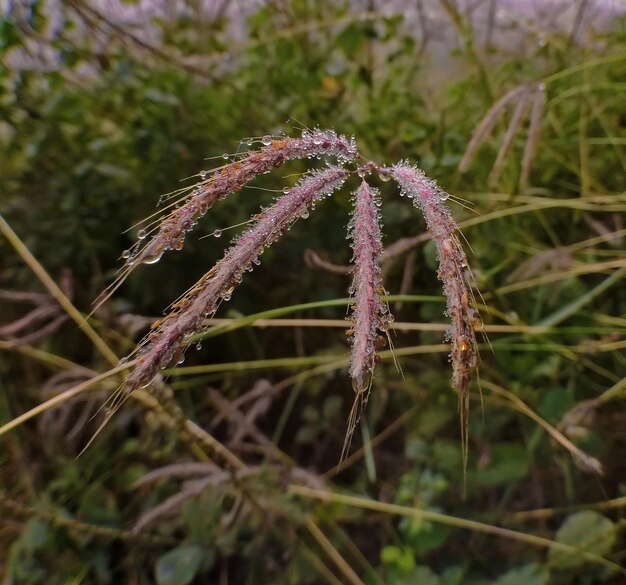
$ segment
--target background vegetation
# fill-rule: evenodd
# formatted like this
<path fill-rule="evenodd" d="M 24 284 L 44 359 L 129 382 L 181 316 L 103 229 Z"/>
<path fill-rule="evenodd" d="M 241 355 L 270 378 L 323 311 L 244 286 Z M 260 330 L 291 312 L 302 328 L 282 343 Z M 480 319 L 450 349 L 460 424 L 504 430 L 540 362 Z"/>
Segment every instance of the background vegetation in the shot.
<path fill-rule="evenodd" d="M 600 28 L 583 0 L 568 27 L 551 29 L 532 19 L 506 24 L 493 16 L 499 2 L 485 2 L 472 12 L 449 0 L 411 4 L 411 10 L 384 12 L 374 4 L 303 0 L 269 1 L 233 16 L 224 5 L 186 2 L 180 12 L 126 20 L 120 16 L 134 1 L 107 12 L 84 0 L 8 4 L 0 29 L 0 178 L 0 337 L 0 570 L 6 583 L 133 583 L 167 585 L 195 583 L 418 583 L 428 585 L 624 583 L 624 566 L 626 307 L 624 275 L 626 29 L 622 18 Z M 382 184 L 385 245 L 401 250 L 384 267 L 396 326 L 393 338 L 403 375 L 398 374 L 388 351 L 383 353 L 366 414 L 347 460 L 338 465 L 352 393 L 346 372 L 348 349 L 343 335 L 349 246 L 345 239 L 349 196 L 330 199 L 269 252 L 221 311 L 222 321 L 159 388 L 137 392 L 80 458 L 76 457 L 99 426 L 99 407 L 121 381 L 117 360 L 131 351 L 153 318 L 212 265 L 235 228 L 220 239 L 189 237 L 184 250 L 138 271 L 82 329 L 80 320 L 120 266 L 119 256 L 137 237 L 133 224 L 154 212 L 157 197 L 213 163 L 204 159 L 237 150 L 241 138 L 317 126 L 355 135 L 364 154 L 382 163 L 410 158 L 466 204 L 453 207 L 471 248 L 471 263 L 486 306 L 482 310 L 487 337 L 472 405 L 466 491 L 456 403 L 442 332 L 447 328 L 434 254 L 415 211 L 389 183 Z M 545 84 L 545 99 L 529 182 L 520 186 L 524 150 L 532 134 L 529 114 L 511 131 L 512 107 L 502 113 L 464 174 L 457 169 L 475 128 L 501 95 L 521 85 Z M 307 165 L 295 163 L 214 207 L 198 229 L 201 236 L 242 223 L 274 196 L 262 189 L 280 189 Z M 498 157 L 504 161 L 498 177 L 491 172 Z M 53 398 L 54 408 L 29 411 Z M 507 133 L 513 138 L 507 154 L 502 149 Z"/>

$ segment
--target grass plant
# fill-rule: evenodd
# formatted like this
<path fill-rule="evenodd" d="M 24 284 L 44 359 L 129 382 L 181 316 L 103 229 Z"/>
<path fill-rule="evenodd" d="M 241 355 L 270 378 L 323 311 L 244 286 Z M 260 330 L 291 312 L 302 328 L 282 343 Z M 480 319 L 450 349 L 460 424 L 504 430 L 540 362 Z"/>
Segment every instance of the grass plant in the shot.
<path fill-rule="evenodd" d="M 58 69 L 0 69 L 0 579 L 19 584 L 134 582 L 161 585 L 214 583 L 508 585 L 621 584 L 624 578 L 624 490 L 625 306 L 623 101 L 626 36 L 617 18 L 606 31 L 578 21 L 576 35 L 524 20 L 516 46 L 488 47 L 475 23 L 497 3 L 441 2 L 439 15 L 419 1 L 412 27 L 409 15 L 363 11 L 335 2 L 269 2 L 246 18 L 249 39 L 233 40 L 224 14 L 150 22 L 163 35 L 159 48 L 83 0 L 70 3 L 53 27 L 41 1 L 0 25 L 0 56 L 22 51 L 34 60 L 60 55 Z M 442 62 L 431 49 L 442 33 L 461 48 Z M 163 196 L 155 213 L 153 195 L 168 191 L 184 176 L 188 185 Z M 290 115 L 309 127 L 301 136 L 284 122 Z M 494 11 L 488 37 L 495 39 L 504 25 Z M 208 164 L 201 158 L 236 143 Z M 91 301 L 112 280 L 94 312 Z M 229 246 L 222 245 L 231 230 L 241 230 Z M 346 136 L 317 129 L 330 123 Z M 480 355 L 480 388 L 472 375 Z M 176 297 L 163 319 L 155 316 Z"/>

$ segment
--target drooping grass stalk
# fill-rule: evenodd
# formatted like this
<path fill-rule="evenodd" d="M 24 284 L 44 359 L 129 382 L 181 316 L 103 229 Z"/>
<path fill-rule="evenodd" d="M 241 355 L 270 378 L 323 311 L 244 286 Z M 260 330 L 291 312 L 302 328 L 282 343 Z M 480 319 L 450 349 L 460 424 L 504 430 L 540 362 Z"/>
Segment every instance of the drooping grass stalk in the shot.
<path fill-rule="evenodd" d="M 499 149 L 495 162 L 488 178 L 488 182 L 492 187 L 496 185 L 515 137 L 519 129 L 526 110 L 530 95 L 529 92 L 524 92 L 519 97 L 510 122 L 505 135 Z"/>
<path fill-rule="evenodd" d="M 272 244 L 298 218 L 306 215 L 313 202 L 329 194 L 343 183 L 350 172 L 340 167 L 330 167 L 324 170 L 312 173 L 261 213 L 252 227 L 241 235 L 220 261 L 179 301 L 173 307 L 173 311 L 161 321 L 156 323 L 140 352 L 137 366 L 127 380 L 125 390 L 129 391 L 149 384 L 160 368 L 164 367 L 173 359 L 180 361 L 192 335 L 202 330 L 204 319 L 213 314 L 222 300 L 229 300 L 233 289 L 241 280 L 244 273 L 251 268 L 265 248 Z"/>
<path fill-rule="evenodd" d="M 153 264 L 159 261 L 166 250 L 179 250 L 183 247 L 186 234 L 193 230 L 200 218 L 219 200 L 231 193 L 239 191 L 251 180 L 258 176 L 266 173 L 292 159 L 318 157 L 326 155 L 335 157 L 341 162 L 351 161 L 358 155 L 354 139 L 338 135 L 334 131 L 316 129 L 311 131 L 305 131 L 300 138 L 285 137 L 278 139 L 273 139 L 269 136 L 262 138 L 262 149 L 251 151 L 235 161 L 217 168 L 207 179 L 207 173 L 203 171 L 200 175 L 202 180 L 193 190 L 182 197 L 182 205 L 176 207 L 159 222 L 155 232 L 150 238 L 147 229 L 140 229 L 139 240 L 132 248 L 123 253 L 126 262 L 116 279 L 95 302 L 96 307 L 103 303 L 124 281 L 134 268 L 142 264 Z"/>
<path fill-rule="evenodd" d="M 489 110 L 475 129 L 469 144 L 459 164 L 459 171 L 463 173 L 467 171 L 479 148 L 485 140 L 496 123 L 508 105 L 527 92 L 527 86 L 519 86 L 510 91 L 498 100 Z"/>
<path fill-rule="evenodd" d="M 382 237 L 379 214 L 380 198 L 378 191 L 363 180 L 354 197 L 354 212 L 349 227 L 353 250 L 353 278 L 350 291 L 354 298 L 352 309 L 352 345 L 350 374 L 356 397 L 348 425 L 348 442 L 368 397 L 372 382 L 372 376 L 377 357 L 377 349 L 385 343 L 385 339 L 381 334 L 387 331 L 391 321 L 388 309 L 380 296 L 383 291 L 380 264 L 380 258 L 382 251 Z"/>
<path fill-rule="evenodd" d="M 443 283 L 444 293 L 447 300 L 447 313 L 453 323 L 448 335 L 452 345 L 451 359 L 453 366 L 453 384 L 458 393 L 463 443 L 467 445 L 468 427 L 469 388 L 471 373 L 477 365 L 478 355 L 475 332 L 482 326 L 471 290 L 466 281 L 467 258 L 457 235 L 458 227 L 445 202 L 450 197 L 419 169 L 406 163 L 400 163 L 386 170 L 399 184 L 403 194 L 412 199 L 415 206 L 422 211 L 438 252 L 439 269 L 438 276 Z"/>
<path fill-rule="evenodd" d="M 536 148 L 539 140 L 540 129 L 543 111 L 546 103 L 546 97 L 545 84 L 541 83 L 536 87 L 534 95 L 530 118 L 529 128 L 523 156 L 520 179 L 520 189 L 522 192 L 526 191 Z"/>
<path fill-rule="evenodd" d="M 472 293 L 465 280 L 466 258 L 456 233 L 458 228 L 444 202 L 449 197 L 417 168 L 404 163 L 383 169 L 362 157 L 358 168 L 353 164 L 358 154 L 354 140 L 338 136 L 335 131 L 304 131 L 301 138 L 262 139 L 263 147 L 217 169 L 192 192 L 182 197 L 182 204 L 167 215 L 146 245 L 141 238 L 130 253 L 126 267 L 114 287 L 139 263 L 153 263 L 168 249 L 180 249 L 185 236 L 213 203 L 233 191 L 237 191 L 251 179 L 281 165 L 288 159 L 334 155 L 341 165 L 311 173 L 272 205 L 255 217 L 252 227 L 243 234 L 208 273 L 176 302 L 167 316 L 153 325 L 153 331 L 138 345 L 135 368 L 120 391 L 124 395 L 150 384 L 158 372 L 172 362 L 181 363 L 186 347 L 206 328 L 205 319 L 214 315 L 222 300 L 228 300 L 234 288 L 266 247 L 274 241 L 299 217 L 305 217 L 315 200 L 337 189 L 351 174 L 365 175 L 376 170 L 382 178 L 394 178 L 422 211 L 439 252 L 439 276 L 443 283 L 452 326 L 447 336 L 452 343 L 453 382 L 459 396 L 463 445 L 467 445 L 467 418 L 470 375 L 478 356 L 474 330 L 481 326 Z M 393 319 L 383 298 L 381 259 L 383 253 L 379 220 L 379 193 L 363 179 L 356 192 L 354 214 L 349 226 L 354 256 L 352 288 L 353 302 L 352 352 L 349 370 L 356 396 L 350 415 L 344 453 L 369 393 L 374 367 L 385 340 L 384 335 Z M 495 108 L 499 113 L 514 97 L 527 91 L 525 87 L 510 93 Z"/>

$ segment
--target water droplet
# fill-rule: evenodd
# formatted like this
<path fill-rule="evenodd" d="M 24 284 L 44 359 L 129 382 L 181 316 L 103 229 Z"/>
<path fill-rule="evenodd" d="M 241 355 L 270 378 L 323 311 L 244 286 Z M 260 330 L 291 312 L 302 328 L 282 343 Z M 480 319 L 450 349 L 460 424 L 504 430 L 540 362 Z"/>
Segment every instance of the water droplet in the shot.
<path fill-rule="evenodd" d="M 182 364 L 185 360 L 185 355 L 183 354 L 181 354 L 176 361 L 177 366 L 178 365 Z"/>
<path fill-rule="evenodd" d="M 141 259 L 141 263 L 149 265 L 157 263 L 161 258 L 163 254 L 163 250 L 162 248 L 147 254 Z"/>
<path fill-rule="evenodd" d="M 128 363 L 128 357 L 122 357 L 119 361 L 119 365 L 126 365 L 124 364 Z"/>
<path fill-rule="evenodd" d="M 203 170 L 199 173 L 201 180 L 205 180 L 205 179 L 207 175 L 207 171 Z"/>
<path fill-rule="evenodd" d="M 443 191 L 439 193 L 439 198 L 441 201 L 445 201 L 449 199 L 450 195 L 447 193 Z"/>
<path fill-rule="evenodd" d="M 222 298 L 224 301 L 228 301 L 231 299 L 232 295 L 232 293 L 228 292 L 226 292 L 222 294 Z"/>
<path fill-rule="evenodd" d="M 182 250 L 184 246 L 184 241 L 181 239 L 175 243 L 174 249 L 178 251 Z"/>
<path fill-rule="evenodd" d="M 305 209 L 301 212 L 300 217 L 303 219 L 307 219 L 309 216 L 309 211 L 306 209 Z"/>
<path fill-rule="evenodd" d="M 150 386 L 156 377 L 157 376 L 154 376 L 144 381 L 139 383 L 138 388 L 141 389 L 148 388 L 146 387 Z"/>
<path fill-rule="evenodd" d="M 288 194 L 290 192 L 290 188 L 288 187 L 284 187 L 282 190 L 282 191 L 284 194 Z"/>
<path fill-rule="evenodd" d="M 131 254 L 130 250 L 124 250 L 121 255 L 123 259 L 127 259 L 130 258 Z"/>
<path fill-rule="evenodd" d="M 248 146 L 252 146 L 253 142 L 253 140 L 252 139 L 248 139 L 246 142 L 247 147 Z"/>
<path fill-rule="evenodd" d="M 222 230 L 220 229 L 215 229 L 212 235 L 217 238 L 221 237 L 222 233 Z"/>
<path fill-rule="evenodd" d="M 320 145 L 322 142 L 323 141 L 320 135 L 315 135 L 313 139 L 313 144 L 316 145 Z"/>
<path fill-rule="evenodd" d="M 139 230 L 137 235 L 138 237 L 138 239 L 142 240 L 146 238 L 147 236 L 147 230 L 143 229 Z"/>
<path fill-rule="evenodd" d="M 222 155 L 223 159 L 228 160 L 229 158 L 229 154 L 227 153 L 225 153 Z"/>
<path fill-rule="evenodd" d="M 200 340 L 196 345 L 196 350 L 201 350 L 202 348 L 202 343 Z"/>
<path fill-rule="evenodd" d="M 271 144 L 272 140 L 271 136 L 267 135 L 266 135 L 262 137 L 261 141 L 264 146 L 268 146 Z"/>
<path fill-rule="evenodd" d="M 261 262 L 259 258 L 255 258 L 251 261 L 256 265 L 260 265 Z"/>
<path fill-rule="evenodd" d="M 389 182 L 391 178 L 391 176 L 386 172 L 381 172 L 383 171 L 379 172 L 379 179 L 383 182 Z"/>

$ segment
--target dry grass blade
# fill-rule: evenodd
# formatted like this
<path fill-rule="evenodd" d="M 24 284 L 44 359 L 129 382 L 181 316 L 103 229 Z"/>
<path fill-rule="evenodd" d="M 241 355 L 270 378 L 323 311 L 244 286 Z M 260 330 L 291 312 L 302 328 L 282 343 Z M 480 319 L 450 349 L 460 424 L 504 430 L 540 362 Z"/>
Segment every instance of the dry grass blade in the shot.
<path fill-rule="evenodd" d="M 289 485 L 289 491 L 295 495 L 331 503 L 341 504 L 385 514 L 413 518 L 419 521 L 428 521 L 449 526 L 473 531 L 528 544 L 537 547 L 557 550 L 569 555 L 581 555 L 588 561 L 602 565 L 625 576 L 626 569 L 618 564 L 603 557 L 579 548 L 553 540 L 485 523 L 452 516 L 428 510 L 407 507 L 328 491 L 318 490 L 296 485 Z"/>
<path fill-rule="evenodd" d="M 520 127 L 522 119 L 525 113 L 529 98 L 529 93 L 525 92 L 519 96 L 519 100 L 516 106 L 506 133 L 501 144 L 493 167 L 490 173 L 488 180 L 489 185 L 493 186 L 497 185 L 499 178 L 514 139 Z"/>
<path fill-rule="evenodd" d="M 540 84 L 535 88 L 527 138 L 524 150 L 520 178 L 520 191 L 525 192 L 528 186 L 528 182 L 535 153 L 539 138 L 543 113 L 546 103 L 546 93 L 545 84 Z"/>
<path fill-rule="evenodd" d="M 589 455 L 572 443 L 565 435 L 542 418 L 523 401 L 509 391 L 495 384 L 488 381 L 483 381 L 481 385 L 495 394 L 503 397 L 513 405 L 515 409 L 524 414 L 541 426 L 554 440 L 570 453 L 574 461 L 582 470 L 600 475 L 603 473 L 601 464 L 596 458 Z"/>
<path fill-rule="evenodd" d="M 512 103 L 515 99 L 527 91 L 527 86 L 519 86 L 510 91 L 501 98 L 491 107 L 475 130 L 468 146 L 459 164 L 459 171 L 463 173 L 467 171 L 480 146 L 485 140 L 492 129 L 508 105 Z"/>
<path fill-rule="evenodd" d="M 111 365 L 115 366 L 118 362 L 118 359 L 114 352 L 110 349 L 81 313 L 77 310 L 64 292 L 49 275 L 42 265 L 33 255 L 0 213 L 0 231 L 7 239 L 12 246 L 59 304 L 67 313 Z"/>

